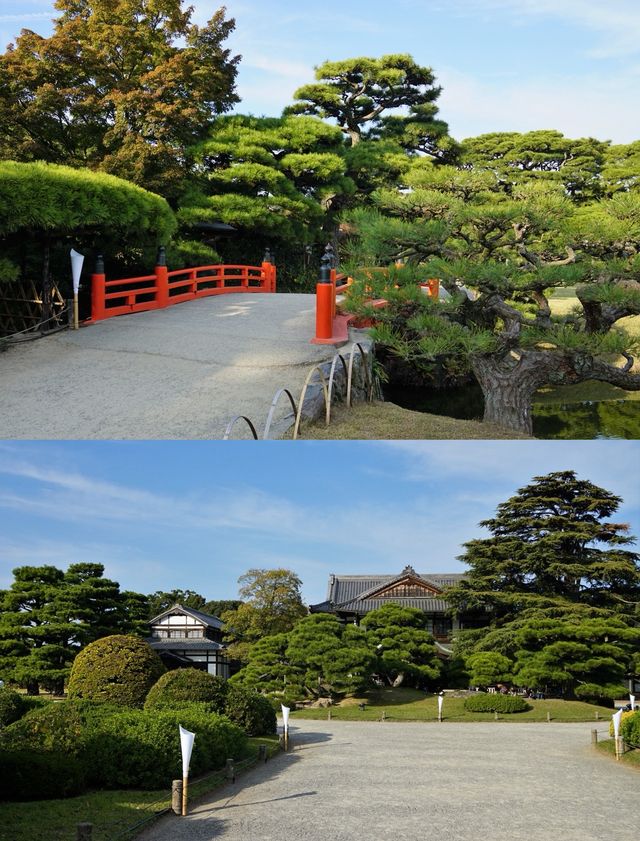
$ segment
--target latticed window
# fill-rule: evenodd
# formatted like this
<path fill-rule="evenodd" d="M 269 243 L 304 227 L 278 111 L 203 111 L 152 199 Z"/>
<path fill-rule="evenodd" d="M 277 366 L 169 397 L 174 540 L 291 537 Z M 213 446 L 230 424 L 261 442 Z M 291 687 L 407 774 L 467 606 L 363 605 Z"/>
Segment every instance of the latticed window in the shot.
<path fill-rule="evenodd" d="M 389 589 L 384 591 L 384 597 L 391 597 L 406 598 L 415 597 L 424 597 L 427 595 L 433 595 L 435 592 L 423 586 L 415 584 L 408 583 L 406 584 L 399 584 Z"/>

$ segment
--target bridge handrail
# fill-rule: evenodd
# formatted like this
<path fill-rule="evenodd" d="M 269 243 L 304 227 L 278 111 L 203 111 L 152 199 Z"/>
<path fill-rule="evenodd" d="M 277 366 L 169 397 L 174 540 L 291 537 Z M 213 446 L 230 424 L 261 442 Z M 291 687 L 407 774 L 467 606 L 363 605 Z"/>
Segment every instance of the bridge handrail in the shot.
<path fill-rule="evenodd" d="M 91 302 L 91 321 L 97 321 L 124 314 L 165 308 L 192 299 L 227 293 L 271 293 L 276 291 L 276 266 L 266 260 L 259 266 L 235 264 L 219 264 L 186 268 L 169 271 L 165 265 L 157 265 L 152 275 L 107 280 L 101 265 L 92 275 Z"/>

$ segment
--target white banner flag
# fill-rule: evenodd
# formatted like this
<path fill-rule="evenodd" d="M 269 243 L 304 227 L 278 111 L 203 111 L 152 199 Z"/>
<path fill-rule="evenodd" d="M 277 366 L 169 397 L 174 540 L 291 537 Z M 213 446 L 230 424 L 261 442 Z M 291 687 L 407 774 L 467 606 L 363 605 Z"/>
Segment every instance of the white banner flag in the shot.
<path fill-rule="evenodd" d="M 614 728 L 614 735 L 616 739 L 619 737 L 620 726 L 622 715 L 622 709 L 619 709 L 616 713 L 612 715 L 613 724 Z"/>
<path fill-rule="evenodd" d="M 288 725 L 290 709 L 282 704 L 281 706 L 284 728 L 285 733 L 289 732 L 288 731 Z"/>
<path fill-rule="evenodd" d="M 81 273 L 84 260 L 84 256 L 73 249 L 71 249 L 70 254 L 72 270 L 73 288 L 74 295 L 78 294 Z"/>
<path fill-rule="evenodd" d="M 192 752 L 195 736 L 195 734 L 179 725 L 180 738 L 182 755 L 183 777 L 184 778 L 188 777 L 190 760 Z"/>
<path fill-rule="evenodd" d="M 635 695 L 631 694 L 629 695 L 630 701 L 630 703 L 632 711 L 635 710 Z"/>

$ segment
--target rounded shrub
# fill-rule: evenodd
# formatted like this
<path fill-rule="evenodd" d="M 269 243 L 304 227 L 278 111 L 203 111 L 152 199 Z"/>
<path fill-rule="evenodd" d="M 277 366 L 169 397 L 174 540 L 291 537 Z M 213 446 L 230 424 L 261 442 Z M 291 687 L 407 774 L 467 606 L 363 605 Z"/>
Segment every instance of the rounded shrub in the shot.
<path fill-rule="evenodd" d="M 222 677 L 211 675 L 204 671 L 193 668 L 180 668 L 168 672 L 161 676 L 149 691 L 144 705 L 146 709 L 169 707 L 181 702 L 206 702 L 214 712 L 224 713 L 225 703 L 228 687 L 227 681 Z"/>
<path fill-rule="evenodd" d="M 22 695 L 5 687 L 0 688 L 0 728 L 4 727 L 18 720 L 25 712 L 26 708 L 22 701 Z"/>
<path fill-rule="evenodd" d="M 73 796 L 81 793 L 85 787 L 85 776 L 82 764 L 76 757 L 60 752 L 46 751 L 24 750 L 0 751 L 0 778 L 3 782 L 1 793 L 2 799 L 10 801 L 24 801 L 60 798 Z"/>
<path fill-rule="evenodd" d="M 276 714 L 269 699 L 253 691 L 235 685 L 229 687 L 227 693 L 225 711 L 230 720 L 239 726 L 250 736 L 268 735 L 276 732 L 277 728 Z"/>
<path fill-rule="evenodd" d="M 476 712 L 487 712 L 512 713 L 523 712 L 532 708 L 522 697 L 509 695 L 498 693 L 477 693 L 466 698 L 464 702 L 464 707 L 467 711 Z"/>
<path fill-rule="evenodd" d="M 143 639 L 129 635 L 112 635 L 95 641 L 79 652 L 73 663 L 68 688 L 69 698 L 86 699 L 99 701 L 112 702 L 125 707 L 142 707 L 150 689 L 165 671 L 159 656 Z"/>

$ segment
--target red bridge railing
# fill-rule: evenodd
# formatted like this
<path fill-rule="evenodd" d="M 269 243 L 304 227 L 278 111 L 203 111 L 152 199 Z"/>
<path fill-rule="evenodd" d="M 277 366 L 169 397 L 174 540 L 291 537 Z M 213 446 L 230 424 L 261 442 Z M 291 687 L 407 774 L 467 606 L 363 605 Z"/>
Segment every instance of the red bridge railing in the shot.
<path fill-rule="evenodd" d="M 266 258 L 260 266 L 234 265 L 215 265 L 168 271 L 161 251 L 154 273 L 146 276 L 113 280 L 107 280 L 101 258 L 99 258 L 92 278 L 91 295 L 91 321 L 97 321 L 120 315 L 165 308 L 186 301 L 227 293 L 271 293 L 276 291 L 276 266 Z"/>

